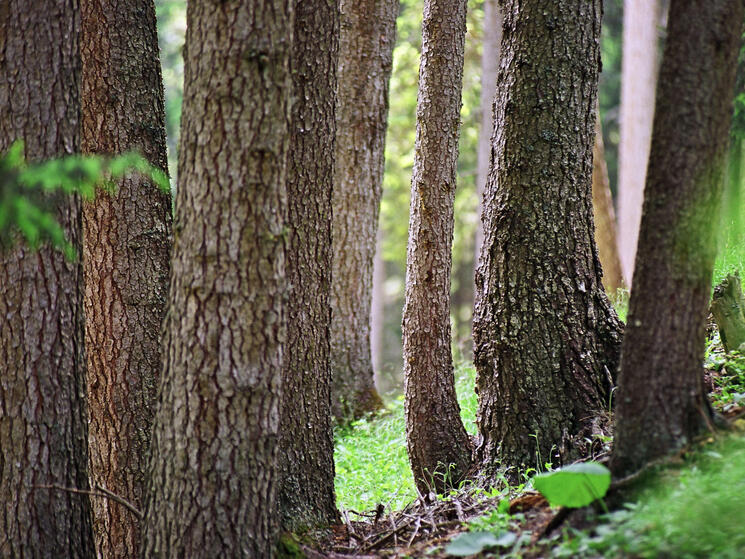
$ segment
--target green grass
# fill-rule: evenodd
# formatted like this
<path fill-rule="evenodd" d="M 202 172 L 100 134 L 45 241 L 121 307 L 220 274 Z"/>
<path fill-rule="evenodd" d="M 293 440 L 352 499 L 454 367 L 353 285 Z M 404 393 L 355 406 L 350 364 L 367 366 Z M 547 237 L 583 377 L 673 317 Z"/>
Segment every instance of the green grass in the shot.
<path fill-rule="evenodd" d="M 405 425 L 403 396 L 399 396 L 388 404 L 386 411 L 371 418 L 361 419 L 347 428 L 338 430 L 335 435 L 336 493 L 339 508 L 361 512 L 374 509 L 380 503 L 394 510 L 400 509 L 417 497 L 406 451 Z M 475 418 L 477 406 L 477 399 L 474 389 L 475 371 L 472 365 L 463 363 L 457 366 L 455 371 L 456 385 L 463 420 L 469 434 L 476 434 Z"/>
<path fill-rule="evenodd" d="M 733 435 L 698 449 L 681 469 L 660 471 L 638 496 L 635 503 L 610 515 L 610 522 L 597 527 L 593 536 L 574 531 L 554 552 L 555 557 L 614 557 L 737 558 L 743 557 L 745 550 L 745 438 Z"/>

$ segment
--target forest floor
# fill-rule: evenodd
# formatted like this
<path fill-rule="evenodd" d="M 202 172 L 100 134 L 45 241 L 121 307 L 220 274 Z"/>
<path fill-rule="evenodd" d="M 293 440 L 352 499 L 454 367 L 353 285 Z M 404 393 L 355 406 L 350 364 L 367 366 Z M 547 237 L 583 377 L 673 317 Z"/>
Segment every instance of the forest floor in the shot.
<path fill-rule="evenodd" d="M 730 430 L 705 435 L 694 446 L 652 466 L 618 497 L 609 494 L 603 502 L 578 510 L 551 507 L 532 487 L 533 474 L 552 470 L 551 464 L 537 461 L 536 468 L 523 473 L 523 484 L 484 488 L 478 482 L 462 485 L 447 495 L 417 495 L 406 458 L 403 406 L 400 396 L 389 403 L 387 410 L 336 433 L 337 492 L 342 520 L 329 531 L 301 536 L 285 547 L 288 556 L 316 559 L 373 558 L 440 558 L 457 556 L 534 558 L 545 557 L 745 557 L 745 356 L 738 353 L 725 355 L 714 329 L 706 346 L 706 378 L 714 410 L 729 420 Z M 473 366 L 464 362 L 456 370 L 459 400 L 467 429 L 474 434 L 476 405 Z M 605 439 L 600 453 L 592 458 L 601 462 L 608 457 L 611 441 Z"/>

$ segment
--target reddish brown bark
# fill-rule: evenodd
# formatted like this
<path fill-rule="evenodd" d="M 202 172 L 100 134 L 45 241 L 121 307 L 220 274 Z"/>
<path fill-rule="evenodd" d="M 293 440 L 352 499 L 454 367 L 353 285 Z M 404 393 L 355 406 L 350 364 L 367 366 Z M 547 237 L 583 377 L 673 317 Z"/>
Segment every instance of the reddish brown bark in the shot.
<path fill-rule="evenodd" d="M 171 217 L 171 197 L 138 175 L 120 181 L 116 194 L 100 196 L 84 205 L 84 258 L 87 368 L 90 417 L 89 436 L 92 484 L 102 486 L 142 508 L 154 402 L 161 361 L 161 324 L 165 311 L 169 277 Z M 163 93 L 153 0 L 81 0 L 82 108 L 82 152 L 110 155 L 137 149 L 153 164 L 167 173 Z M 134 557 L 140 548 L 140 522 L 130 512 L 110 499 L 93 499 L 94 523 L 98 554 L 107 558 Z"/>

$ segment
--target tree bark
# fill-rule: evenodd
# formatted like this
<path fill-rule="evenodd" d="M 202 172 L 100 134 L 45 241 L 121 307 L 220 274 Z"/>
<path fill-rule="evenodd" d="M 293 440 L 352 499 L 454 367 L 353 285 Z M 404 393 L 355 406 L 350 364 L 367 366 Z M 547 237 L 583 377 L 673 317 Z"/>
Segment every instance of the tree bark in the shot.
<path fill-rule="evenodd" d="M 388 109 L 388 88 L 392 67 L 392 57 L 399 0 L 340 0 L 341 19 L 339 45 L 336 125 L 337 129 L 336 158 L 333 192 L 333 261 L 331 291 L 332 320 L 331 325 L 332 407 L 335 420 L 344 422 L 380 408 L 383 404 L 375 388 L 371 357 L 370 334 L 373 269 L 384 166 L 384 150 Z"/>
<path fill-rule="evenodd" d="M 84 262 L 88 398 L 90 412 L 89 435 L 91 482 L 105 487 L 142 509 L 155 395 L 161 362 L 160 340 L 161 324 L 165 311 L 170 267 L 171 197 L 141 177 L 135 176 L 120 181 L 115 195 L 101 195 L 84 206 Z M 154 5 L 152 0 L 81 0 L 82 112 L 82 152 L 111 155 L 138 149 L 152 164 L 167 172 L 165 117 Z M 129 511 L 107 499 L 93 500 L 94 530 L 99 555 L 108 558 L 132 558 L 140 549 L 140 523 Z"/>
<path fill-rule="evenodd" d="M 607 292 L 612 295 L 616 294 L 617 290 L 624 286 L 623 278 L 618 249 L 615 214 L 604 152 L 604 148 L 600 117 L 598 112 L 596 122 L 595 142 L 593 152 L 592 193 L 594 220 L 595 218 L 595 237 L 603 273 L 602 282 Z"/>
<path fill-rule="evenodd" d="M 720 284 L 715 287 L 711 304 L 711 311 L 719 331 L 722 344 L 727 352 L 737 350 L 745 341 L 745 297 L 743 293 L 739 273 L 728 275 Z"/>
<path fill-rule="evenodd" d="M 500 461 L 502 466 L 535 467 L 537 461 L 551 461 L 554 465 L 582 456 L 597 413 L 607 407 L 620 347 L 621 326 L 601 284 L 601 269 L 595 246 L 592 207 L 592 150 L 595 132 L 601 1 L 569 0 L 547 4 L 538 0 L 508 0 L 502 4 L 504 17 L 502 55 L 495 106 L 495 132 L 492 142 L 493 159 L 484 202 L 485 241 L 477 274 L 474 334 L 479 402 L 478 422 L 481 437 L 477 453 L 488 475 Z"/>
<path fill-rule="evenodd" d="M 286 159 L 288 150 L 291 86 L 290 60 L 292 40 L 293 10 L 290 1 L 244 0 L 216 5 L 200 2 L 189 2 L 185 54 L 185 84 L 169 311 L 165 326 L 165 364 L 153 430 L 143 536 L 143 557 L 269 557 L 273 554 L 278 522 L 276 499 L 282 356 L 286 339 L 285 306 L 287 280 L 285 274 Z"/>
<path fill-rule="evenodd" d="M 403 318 L 404 384 L 407 443 L 410 463 L 418 489 L 425 494 L 434 489 L 441 492 L 457 484 L 467 472 L 471 462 L 470 441 L 461 420 L 454 385 L 450 322 L 450 282 L 454 208 L 466 22 L 466 1 L 425 0 L 422 30 L 422 48 L 417 109 L 416 152 L 413 171 L 405 295 Z"/>
<path fill-rule="evenodd" d="M 483 198 L 488 178 L 491 159 L 491 141 L 493 130 L 493 109 L 496 93 L 497 78 L 501 53 L 502 27 L 502 16 L 499 9 L 497 0 L 484 0 L 483 32 L 481 74 L 480 110 L 481 114 L 478 144 L 476 185 L 478 202 L 477 213 L 479 217 L 476 229 L 474 270 L 477 266 L 484 238 L 483 219 L 481 218 L 483 210 Z"/>
<path fill-rule="evenodd" d="M 49 487 L 53 486 L 84 490 L 88 489 L 87 416 L 85 397 L 85 360 L 83 326 L 83 281 L 81 261 L 67 262 L 61 252 L 45 245 L 37 253 L 20 244 L 0 255 L 0 359 L 3 367 L 0 377 L 0 552 L 1 557 L 55 557 L 86 558 L 95 557 L 89 496 Z M 78 4 L 76 0 L 42 0 L 30 3 L 23 0 L 8 0 L 0 7 L 0 151 L 5 152 L 14 140 L 24 140 L 28 160 L 39 160 L 73 154 L 79 150 L 79 90 L 80 69 Z M 55 197 L 56 217 L 78 255 L 81 247 L 81 206 L 79 197 L 60 195 Z"/>
<path fill-rule="evenodd" d="M 616 436 L 611 466 L 615 476 L 624 476 L 637 470 L 649 461 L 681 448 L 709 426 L 709 408 L 705 400 L 702 373 L 706 323 L 716 245 L 716 225 L 723 185 L 723 170 L 727 147 L 737 55 L 743 19 L 742 0 L 672 0 L 670 7 L 668 33 L 660 74 L 650 160 L 632 293 L 624 343 L 616 411 Z"/>
<path fill-rule="evenodd" d="M 620 256 L 626 284 L 631 285 L 642 207 L 652 131 L 652 124 L 655 108 L 655 88 L 658 70 L 658 35 L 657 28 L 660 17 L 660 0 L 624 0 L 623 39 L 620 120 L 619 166 L 618 181 L 618 223 L 620 242 Z"/>
<path fill-rule="evenodd" d="M 282 524 L 290 530 L 331 523 L 339 518 L 335 507 L 333 441 L 331 418 L 331 376 L 330 357 L 332 241 L 332 195 L 335 153 L 336 74 L 338 61 L 339 11 L 337 0 L 319 0 L 315 2 L 295 1 L 296 13 L 292 59 L 294 101 L 292 109 L 291 138 L 288 159 L 287 189 L 289 204 L 288 221 L 290 233 L 287 257 L 287 276 L 291 289 L 288 307 L 288 332 L 282 378 L 283 384 L 279 502 Z"/>

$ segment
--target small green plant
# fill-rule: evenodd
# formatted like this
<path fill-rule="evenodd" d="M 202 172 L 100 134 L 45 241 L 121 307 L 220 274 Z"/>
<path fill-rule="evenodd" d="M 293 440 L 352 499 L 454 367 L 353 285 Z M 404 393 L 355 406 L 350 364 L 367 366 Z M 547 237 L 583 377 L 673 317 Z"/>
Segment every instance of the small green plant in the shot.
<path fill-rule="evenodd" d="M 97 187 L 113 192 L 116 180 L 134 171 L 151 179 L 157 186 L 166 191 L 170 188 L 168 177 L 163 171 L 154 167 L 138 154 L 129 153 L 114 157 L 72 155 L 42 162 L 28 163 L 24 155 L 24 143 L 20 140 L 13 143 L 5 154 L 0 157 L 0 248 L 7 248 L 21 238 L 34 250 L 46 241 L 63 252 L 69 260 L 76 258 L 75 250 L 66 238 L 64 231 L 57 221 L 54 212 L 58 196 L 77 194 L 88 200 L 94 198 Z"/>
<path fill-rule="evenodd" d="M 489 548 L 499 547 L 502 548 L 514 546 L 518 536 L 512 532 L 506 532 L 496 535 L 492 532 L 465 532 L 456 536 L 446 548 L 446 553 L 455 556 L 470 556 L 480 553 Z"/>
<path fill-rule="evenodd" d="M 552 506 L 561 506 L 573 508 L 578 508 L 586 506 L 595 501 L 604 497 L 610 485 L 611 477 L 610 471 L 604 466 L 595 462 L 587 462 L 573 464 L 550 472 L 536 475 L 533 479 L 533 487 L 547 499 Z"/>

